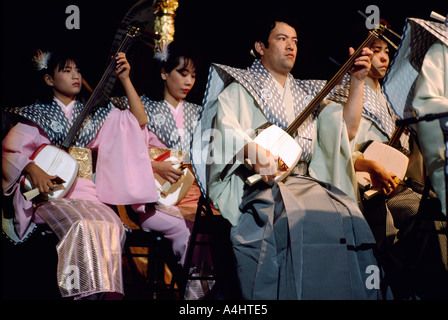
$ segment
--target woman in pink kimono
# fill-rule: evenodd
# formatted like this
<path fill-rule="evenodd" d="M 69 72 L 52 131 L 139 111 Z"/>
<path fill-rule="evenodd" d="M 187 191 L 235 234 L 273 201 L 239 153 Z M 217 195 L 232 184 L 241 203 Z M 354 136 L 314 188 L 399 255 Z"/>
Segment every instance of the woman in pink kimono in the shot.
<path fill-rule="evenodd" d="M 184 162 L 189 163 L 190 142 L 194 127 L 197 121 L 200 106 L 184 100 L 195 83 L 197 62 L 193 53 L 186 47 L 173 42 L 155 55 L 155 62 L 159 62 L 158 69 L 161 73 L 155 72 L 156 79 L 150 81 L 151 89 L 150 96 L 153 100 L 144 95 L 140 97 L 149 120 L 147 125 L 148 129 L 146 143 L 149 148 L 153 147 L 181 151 L 185 155 Z M 178 207 L 174 206 L 152 205 L 145 208 L 135 206 L 132 208 L 139 213 L 141 227 L 145 230 L 162 232 L 172 243 L 173 249 L 179 260 L 180 266 L 184 263 L 191 232 L 192 224 L 184 218 Z M 173 168 L 173 161 L 152 161 L 152 168 L 159 176 L 172 184 L 176 183 L 183 175 L 183 171 Z M 188 206 L 196 208 L 200 193 L 199 189 L 194 183 L 184 198 L 176 205 L 181 206 Z"/>
<path fill-rule="evenodd" d="M 117 63 L 116 72 L 129 100 L 130 110 L 121 111 L 110 105 L 106 107 L 95 107 L 86 118 L 72 144 L 71 152 L 75 157 L 90 158 L 91 150 L 98 151 L 95 181 L 91 161 L 80 165 L 78 176 L 70 189 L 62 198 L 45 201 L 29 201 L 23 196 L 20 184 L 23 176 L 28 175 L 34 186 L 43 194 L 51 192 L 54 187 L 52 180 L 55 176 L 50 176 L 34 163 L 31 156 L 44 144 L 61 144 L 83 107 L 78 98 L 82 85 L 82 77 L 77 60 L 67 53 L 40 53 L 35 59 L 36 65 L 51 96 L 51 102 L 38 101 L 27 107 L 8 109 L 12 114 L 20 117 L 18 123 L 12 128 L 3 141 L 2 148 L 2 184 L 4 195 L 11 196 L 14 207 L 14 229 L 18 238 L 23 239 L 31 225 L 40 224 L 48 225 L 59 238 L 57 249 L 58 258 L 57 279 L 61 297 L 74 299 L 119 298 L 124 294 L 123 287 L 121 259 L 125 233 L 121 220 L 107 204 L 112 205 L 154 202 L 157 197 L 149 156 L 141 138 L 147 118 L 140 100 L 129 78 L 130 67 L 123 52 L 115 57 Z"/>

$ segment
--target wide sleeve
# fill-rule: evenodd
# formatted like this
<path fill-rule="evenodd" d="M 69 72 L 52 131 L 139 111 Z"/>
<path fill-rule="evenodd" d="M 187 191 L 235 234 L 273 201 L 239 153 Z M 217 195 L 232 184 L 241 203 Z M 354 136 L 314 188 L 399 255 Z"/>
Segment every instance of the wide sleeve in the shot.
<path fill-rule="evenodd" d="M 26 165 L 31 162 L 30 158 L 41 145 L 50 143 L 48 137 L 37 126 L 26 123 L 19 123 L 13 127 L 4 139 L 2 143 L 2 186 L 4 195 L 8 196 L 12 196 L 12 202 L 14 209 L 14 217 L 13 222 L 15 232 L 20 239 L 24 238 L 31 224 L 34 211 L 33 203 L 24 198 L 20 190 L 20 182 L 23 170 Z"/>
<path fill-rule="evenodd" d="M 359 200 L 358 190 L 354 168 L 353 159 L 353 150 L 349 140 L 343 117 L 343 105 L 331 102 L 323 110 L 319 115 L 317 125 L 317 139 L 314 148 L 313 156 L 309 165 L 309 172 L 311 176 L 317 179 L 331 184 L 344 192 L 356 202 Z"/>
<path fill-rule="evenodd" d="M 123 110 L 116 109 L 112 110 L 99 132 L 96 138 L 90 143 L 88 147 L 98 151 L 96 171 L 96 184 L 98 197 L 100 201 L 114 205 L 122 205 L 148 203 L 154 202 L 158 199 L 158 195 L 155 184 L 154 177 L 147 147 L 148 139 L 148 133 L 146 127 L 138 125 L 137 121 L 129 110 Z"/>
<path fill-rule="evenodd" d="M 413 108 L 418 112 L 419 116 L 423 116 L 427 114 L 444 112 L 448 112 L 448 74 L 447 70 L 448 64 L 448 48 L 440 43 L 436 43 L 431 46 L 426 55 L 418 78 L 416 84 L 415 94 L 413 102 Z"/>
<path fill-rule="evenodd" d="M 38 148 L 43 144 L 50 144 L 50 141 L 40 129 L 40 128 L 34 125 L 22 123 L 19 123 L 13 127 L 5 138 L 2 143 L 2 183 L 3 191 L 6 192 L 16 183 L 21 175 L 24 168 L 29 162 L 32 162 L 31 157 Z"/>
<path fill-rule="evenodd" d="M 244 188 L 244 178 L 234 172 L 244 162 L 242 150 L 245 145 L 252 140 L 250 135 L 253 130 L 266 122 L 266 119 L 250 94 L 239 84 L 235 82 L 227 87 L 219 96 L 217 102 L 217 111 L 212 132 L 213 136 L 212 149 L 212 157 L 208 160 L 210 164 L 209 195 L 214 204 L 224 217 L 230 221 L 233 226 L 237 224 L 241 214 L 239 208 L 242 199 Z"/>
<path fill-rule="evenodd" d="M 435 43 L 430 48 L 425 56 L 419 77 L 417 78 L 413 103 L 413 107 L 420 117 L 429 114 L 443 113 L 448 112 L 448 48 L 440 43 Z M 442 204 L 442 210 L 446 215 L 446 194 L 445 196 L 446 185 L 444 169 L 445 164 L 444 159 L 445 145 L 442 131 L 438 120 L 432 121 L 422 121 L 417 123 L 417 129 L 424 161 L 434 188 Z"/>

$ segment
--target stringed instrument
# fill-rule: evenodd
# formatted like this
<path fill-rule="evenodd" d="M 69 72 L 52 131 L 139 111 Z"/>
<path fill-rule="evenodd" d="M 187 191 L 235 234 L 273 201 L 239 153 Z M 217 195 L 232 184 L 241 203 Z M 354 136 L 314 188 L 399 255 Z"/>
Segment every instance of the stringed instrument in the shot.
<path fill-rule="evenodd" d="M 150 147 L 149 152 L 150 158 L 156 161 L 172 161 L 173 163 L 172 167 L 183 172 L 183 173 L 177 182 L 173 184 L 163 178 L 156 173 L 154 173 L 155 183 L 159 197 L 156 203 L 167 206 L 173 206 L 179 203 L 186 195 L 188 191 L 195 181 L 195 176 L 189 168 L 183 161 L 186 157 L 183 151 L 163 149 L 156 147 Z"/>
<path fill-rule="evenodd" d="M 391 138 L 388 143 L 383 143 L 374 141 L 370 141 L 365 144 L 362 150 L 364 159 L 373 160 L 379 162 L 386 170 L 388 172 L 392 173 L 395 177 L 397 184 L 401 182 L 405 177 L 410 159 L 403 153 L 397 149 L 399 142 L 399 140 L 405 128 L 404 126 L 397 126 Z M 356 174 L 356 178 L 360 189 L 364 191 L 363 197 L 368 200 L 380 192 L 378 189 L 371 188 L 371 180 L 369 172 L 362 172 L 358 171 Z"/>
<path fill-rule="evenodd" d="M 275 125 L 268 123 L 257 129 L 258 134 L 253 141 L 271 152 L 275 156 L 279 156 L 279 169 L 275 176 L 275 181 L 282 181 L 292 172 L 292 168 L 296 166 L 302 153 L 302 149 L 298 144 L 294 137 L 298 129 L 309 116 L 319 107 L 321 103 L 334 87 L 341 82 L 344 76 L 352 67 L 355 61 L 361 54 L 364 47 L 368 47 L 374 40 L 378 39 L 384 28 L 382 24 L 378 29 L 369 32 L 369 36 L 350 57 L 336 74 L 313 99 L 301 113 L 288 127 L 285 131 Z M 252 185 L 261 180 L 261 174 L 255 174 L 247 178 L 246 183 Z"/>
<path fill-rule="evenodd" d="M 107 81 L 114 71 L 116 66 L 116 61 L 113 57 L 96 87 L 71 128 L 61 146 L 47 145 L 41 146 L 35 153 L 32 158 L 36 164 L 48 174 L 52 176 L 58 176 L 55 182 L 55 189 L 43 196 L 49 199 L 56 199 L 61 198 L 69 191 L 77 177 L 79 168 L 78 162 L 69 152 L 70 147 L 74 139 L 81 127 L 85 119 L 92 109 L 98 102 L 103 93 L 103 89 Z M 126 52 L 138 34 L 140 27 L 130 26 L 116 53 L 122 52 Z M 24 177 L 21 183 L 25 191 L 24 196 L 28 201 L 39 195 L 39 190 L 33 186 L 29 176 Z"/>

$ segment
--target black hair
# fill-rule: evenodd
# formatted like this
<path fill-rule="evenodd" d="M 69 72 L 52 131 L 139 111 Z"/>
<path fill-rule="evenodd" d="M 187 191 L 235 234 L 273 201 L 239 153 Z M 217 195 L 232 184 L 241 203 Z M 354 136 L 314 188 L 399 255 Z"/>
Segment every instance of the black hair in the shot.
<path fill-rule="evenodd" d="M 372 40 L 372 41 L 369 46 L 371 48 L 373 46 L 374 42 L 378 41 L 379 40 L 385 43 L 390 51 L 391 47 L 393 50 L 393 48 L 389 43 L 389 42 L 380 36 L 381 37 L 379 37 L 376 39 Z"/>
<path fill-rule="evenodd" d="M 74 56 L 64 51 L 57 51 L 51 53 L 51 56 L 48 62 L 47 67 L 47 68 L 44 73 L 49 75 L 54 76 L 54 72 L 57 67 L 57 71 L 60 71 L 64 69 L 68 62 L 73 61 L 79 70 L 80 68 L 81 70 L 80 63 L 80 62 L 77 57 Z"/>
<path fill-rule="evenodd" d="M 74 55 L 67 51 L 61 50 L 51 52 L 51 55 L 47 63 L 47 67 L 41 70 L 37 71 L 38 81 L 37 91 L 36 96 L 38 101 L 44 103 L 51 103 L 53 100 L 53 92 L 52 88 L 47 85 L 44 80 L 44 76 L 47 74 L 54 78 L 55 71 L 60 71 L 64 69 L 67 64 L 72 61 L 77 67 L 77 68 L 81 70 L 80 63 L 79 59 Z M 82 102 L 85 102 L 87 95 L 88 97 L 86 90 L 83 88 L 76 98 Z"/>
<path fill-rule="evenodd" d="M 254 26 L 253 38 L 252 42 L 253 48 L 253 52 L 257 58 L 261 57 L 255 49 L 255 42 L 262 42 L 267 49 L 269 45 L 268 39 L 272 31 L 276 26 L 277 23 L 280 22 L 286 23 L 297 31 L 298 25 L 297 21 L 291 18 L 286 15 L 281 14 L 275 13 L 268 14 L 263 18 L 258 20 L 258 22 Z"/>
<path fill-rule="evenodd" d="M 161 78 L 160 74 L 162 70 L 169 73 L 183 62 L 185 68 L 191 64 L 195 68 L 197 74 L 199 67 L 199 55 L 196 49 L 185 43 L 174 41 L 167 46 L 168 55 L 166 60 L 162 59 L 162 60 L 154 58 L 152 66 L 151 78 L 145 91 L 146 95 L 153 100 L 164 100 L 164 82 Z"/>
<path fill-rule="evenodd" d="M 197 54 L 194 49 L 186 44 L 175 42 L 171 42 L 168 46 L 168 59 L 161 62 L 161 69 L 163 68 L 166 72 L 170 72 L 179 65 L 182 59 L 184 60 L 184 67 L 191 63 L 196 68 L 198 67 L 198 63 Z"/>

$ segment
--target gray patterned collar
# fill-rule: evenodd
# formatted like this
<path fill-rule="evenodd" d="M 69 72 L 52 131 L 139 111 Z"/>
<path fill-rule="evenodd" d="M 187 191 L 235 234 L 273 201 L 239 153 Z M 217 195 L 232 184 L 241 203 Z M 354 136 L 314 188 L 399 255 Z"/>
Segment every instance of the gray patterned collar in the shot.
<path fill-rule="evenodd" d="M 268 71 L 264 67 L 259 59 L 256 59 L 250 67 L 246 69 L 242 69 L 216 64 L 212 65 L 226 79 L 227 83 L 231 79 L 235 80 L 245 87 L 255 100 L 260 107 L 268 121 L 285 130 L 289 126 L 282 97 L 278 91 L 275 81 Z M 317 80 L 295 80 L 291 74 L 288 74 L 288 79 L 293 97 L 295 114 L 299 115 L 319 92 L 325 85 L 327 81 Z M 316 125 L 315 120 L 316 113 L 315 113 L 302 124 L 297 133 L 298 142 L 303 150 L 301 161 L 308 161 L 312 156 Z"/>
<path fill-rule="evenodd" d="M 72 112 L 72 121 L 69 121 L 61 108 L 55 100 L 50 104 L 46 104 L 38 102 L 29 106 L 6 109 L 6 111 L 22 117 L 35 123 L 47 134 L 49 138 L 55 145 L 60 146 L 66 137 L 74 121 L 79 115 L 84 106 L 81 102 L 76 101 Z M 85 119 L 83 124 L 74 141 L 73 145 L 81 147 L 84 147 L 93 140 L 106 118 L 111 109 L 110 106 L 106 108 L 98 108 Z"/>
<path fill-rule="evenodd" d="M 196 125 L 199 115 L 200 106 L 183 100 L 183 138 L 181 139 L 180 133 L 173 115 L 166 101 L 157 101 L 151 100 L 145 96 L 142 96 L 141 99 L 149 119 L 147 127 L 156 134 L 159 139 L 170 149 L 181 150 L 189 153 L 191 141 L 191 136 Z"/>
<path fill-rule="evenodd" d="M 385 96 L 383 96 L 384 100 L 379 98 L 373 89 L 365 82 L 363 97 L 363 106 L 362 115 L 373 122 L 378 129 L 390 139 L 395 129 L 395 122 L 396 116 Z M 349 82 L 347 84 L 334 91 L 332 95 L 331 100 L 342 103 L 346 103 L 350 88 Z M 380 88 L 379 94 L 383 94 Z M 385 101 L 387 105 L 383 105 Z"/>

